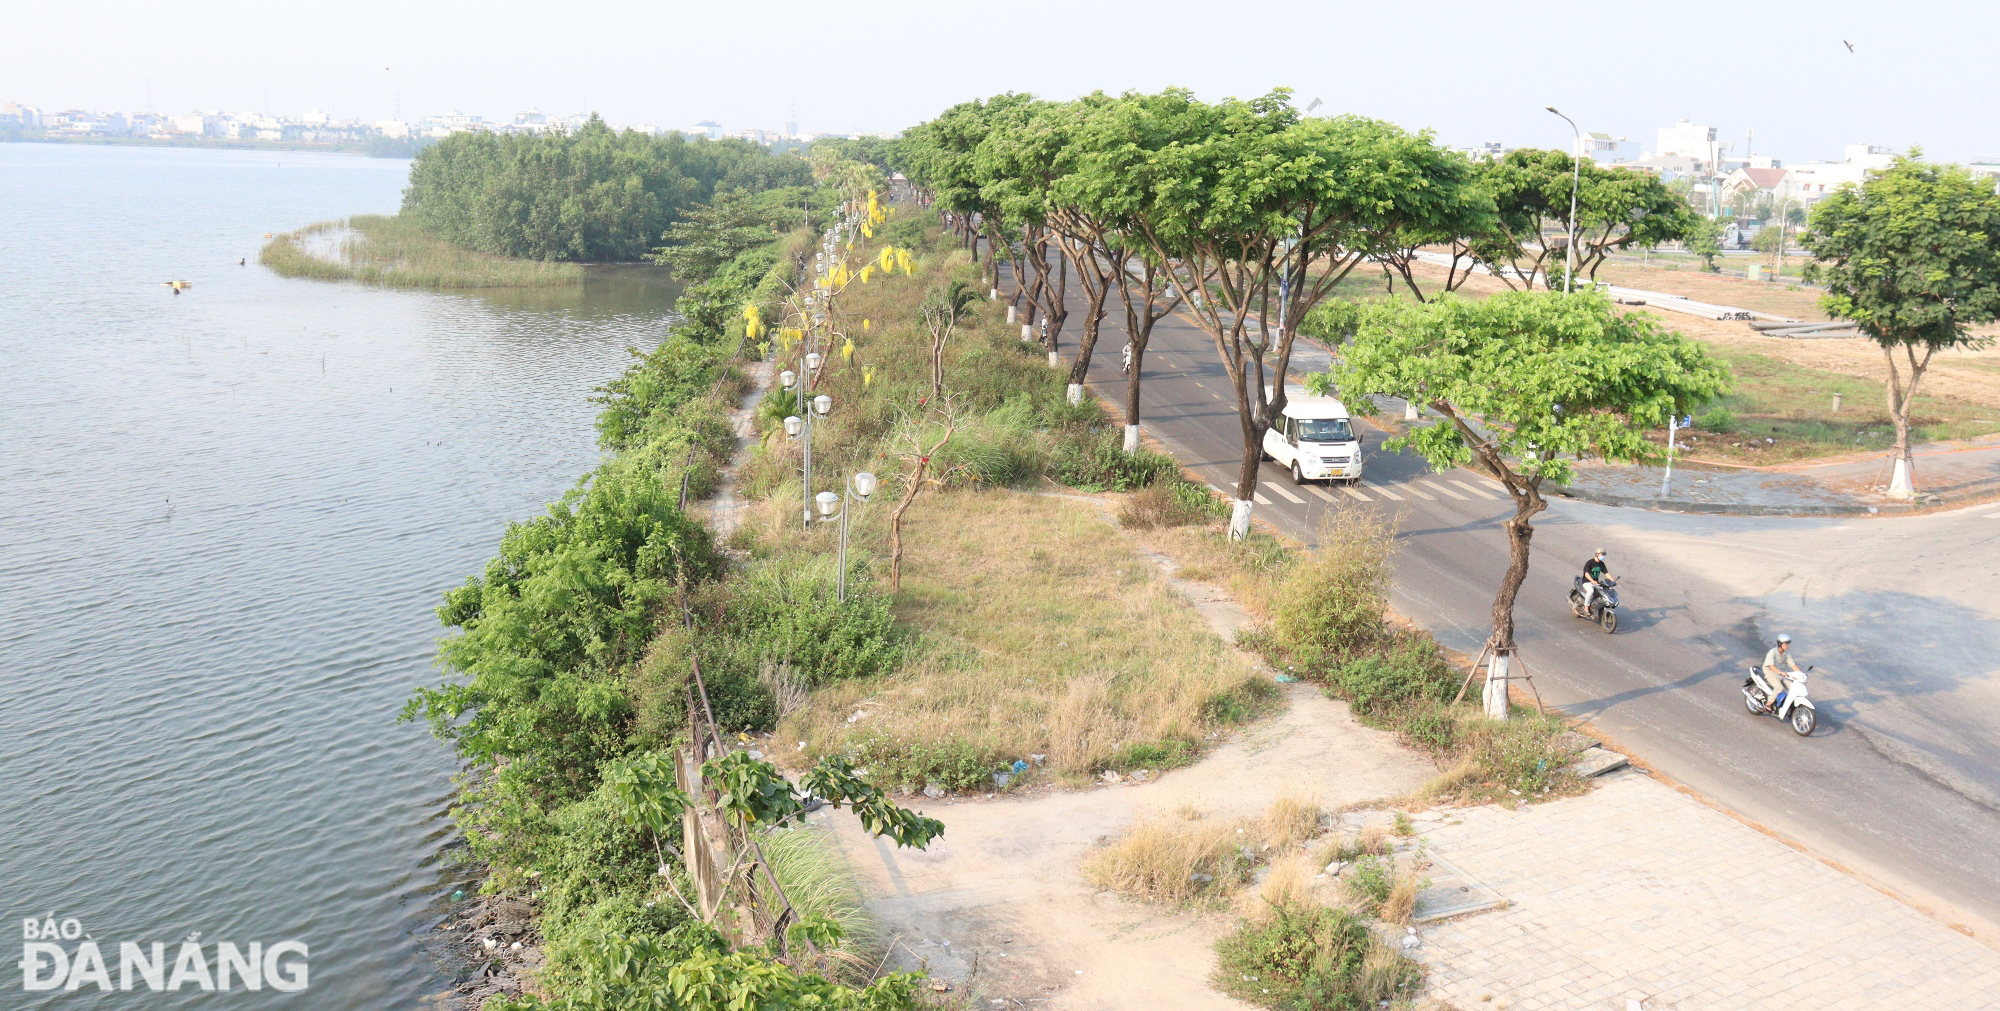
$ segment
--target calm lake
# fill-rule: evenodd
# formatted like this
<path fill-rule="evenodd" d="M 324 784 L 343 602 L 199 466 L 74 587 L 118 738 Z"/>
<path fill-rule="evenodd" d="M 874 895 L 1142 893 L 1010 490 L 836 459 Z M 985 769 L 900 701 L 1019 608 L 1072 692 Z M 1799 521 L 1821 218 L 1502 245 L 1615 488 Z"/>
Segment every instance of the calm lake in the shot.
<path fill-rule="evenodd" d="M 439 595 L 484 565 L 508 521 L 535 514 L 597 462 L 590 391 L 663 336 L 673 292 L 654 271 L 609 270 L 581 290 L 439 295 L 278 278 L 255 263 L 264 235 L 347 214 L 395 211 L 407 162 L 295 153 L 0 144 L 0 689 L 0 911 L 13 919 L 70 918 L 105 950 L 115 987 L 118 942 L 163 943 L 170 963 L 183 940 L 308 944 L 308 992 L 247 992 L 25 993 L 11 942 L 0 975 L 0 1007 L 409 1008 L 450 981 L 423 942 L 462 875 L 450 865 L 452 755 L 421 726 L 396 721 L 413 687 L 433 682 Z M 160 283 L 193 281 L 180 296 Z"/>

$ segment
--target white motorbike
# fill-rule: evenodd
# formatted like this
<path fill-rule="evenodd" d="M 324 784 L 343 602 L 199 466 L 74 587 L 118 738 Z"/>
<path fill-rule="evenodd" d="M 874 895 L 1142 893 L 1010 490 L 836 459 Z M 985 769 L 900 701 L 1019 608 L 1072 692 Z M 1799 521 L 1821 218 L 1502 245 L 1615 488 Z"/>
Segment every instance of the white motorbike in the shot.
<path fill-rule="evenodd" d="M 1745 679 L 1742 689 L 1748 711 L 1754 715 L 1771 715 L 1790 726 L 1798 736 L 1811 736 L 1817 725 L 1816 708 L 1808 696 L 1807 676 L 1806 672 L 1776 671 L 1785 684 L 1781 690 L 1783 699 L 1774 711 L 1766 713 L 1769 698 L 1755 676 L 1760 668 L 1750 667 L 1751 676 Z"/>

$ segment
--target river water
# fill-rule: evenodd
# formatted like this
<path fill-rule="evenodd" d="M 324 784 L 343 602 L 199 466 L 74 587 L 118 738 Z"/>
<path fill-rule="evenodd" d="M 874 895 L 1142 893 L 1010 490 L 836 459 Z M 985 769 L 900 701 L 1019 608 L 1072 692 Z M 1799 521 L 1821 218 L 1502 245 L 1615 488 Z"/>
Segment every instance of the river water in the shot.
<path fill-rule="evenodd" d="M 13 944 L 0 949 L 0 1007 L 409 1008 L 447 981 L 420 940 L 459 881 L 445 812 L 456 764 L 445 747 L 397 714 L 414 687 L 435 682 L 436 603 L 493 553 L 506 522 L 537 512 L 597 462 L 589 393 L 662 336 L 673 292 L 651 271 L 600 272 L 584 289 L 489 295 L 406 292 L 279 278 L 255 264 L 264 234 L 346 214 L 394 211 L 407 162 L 316 154 L 0 144 L 0 832 L 0 915 L 74 920 L 106 950 L 115 987 L 117 942 L 164 942 L 169 960 L 194 931 L 213 960 L 215 941 L 307 944 L 308 992 L 152 992 L 24 993 Z M 194 281 L 180 296 L 159 282 Z"/>

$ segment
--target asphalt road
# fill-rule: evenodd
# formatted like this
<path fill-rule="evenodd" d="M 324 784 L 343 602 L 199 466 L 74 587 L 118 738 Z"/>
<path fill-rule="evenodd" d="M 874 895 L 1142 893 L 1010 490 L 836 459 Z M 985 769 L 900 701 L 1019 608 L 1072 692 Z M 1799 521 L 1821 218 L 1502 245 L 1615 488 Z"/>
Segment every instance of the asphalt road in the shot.
<path fill-rule="evenodd" d="M 1993 940 L 2000 935 L 2000 610 L 2000 512 L 1991 507 L 1930 516 L 1842 520 L 1668 514 L 1557 500 L 1536 521 L 1531 572 L 1516 606 L 1517 641 L 1543 700 L 1589 723 L 1627 752 L 1714 802 Z M 1413 456 L 1383 450 L 1383 432 L 1365 425 L 1366 477 L 1357 488 L 1298 486 L 1274 466 L 1264 467 L 1255 518 L 1307 543 L 1329 508 L 1380 508 L 1398 517 L 1401 542 L 1392 606 L 1455 649 L 1477 651 L 1489 632 L 1491 600 L 1507 560 L 1499 524 L 1513 509 L 1498 483 L 1465 470 L 1438 475 Z M 1211 340 L 1190 321 L 1175 317 L 1157 325 L 1146 359 L 1142 424 L 1149 436 L 1231 498 L 1241 453 L 1233 396 Z M 1800 662 L 1819 665 L 1810 686 L 1822 720 L 1814 737 L 1801 740 L 1785 724 L 1746 713 L 1738 685 L 1778 632 L 1791 632 Z M 1615 636 L 1570 614 L 1565 600 L 1572 574 L 1601 545 L 1622 581 L 1621 622 Z M 1123 404 L 1122 316 L 1109 313 L 1091 372 L 1092 385 L 1111 405 Z M 1080 302 L 1072 307 L 1062 352 L 1072 357 L 1084 312 Z"/>

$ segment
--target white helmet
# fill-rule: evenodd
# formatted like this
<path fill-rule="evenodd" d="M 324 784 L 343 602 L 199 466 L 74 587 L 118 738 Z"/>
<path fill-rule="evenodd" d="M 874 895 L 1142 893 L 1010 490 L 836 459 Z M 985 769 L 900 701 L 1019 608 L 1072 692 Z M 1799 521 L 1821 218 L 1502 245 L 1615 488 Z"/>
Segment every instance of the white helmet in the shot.
<path fill-rule="evenodd" d="M 1781 633 L 1776 638 L 1777 643 L 1782 644 L 1788 644 L 1792 641 L 1792 637 L 1788 634 Z"/>

